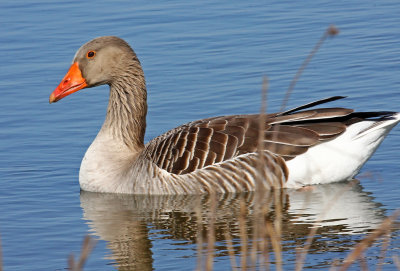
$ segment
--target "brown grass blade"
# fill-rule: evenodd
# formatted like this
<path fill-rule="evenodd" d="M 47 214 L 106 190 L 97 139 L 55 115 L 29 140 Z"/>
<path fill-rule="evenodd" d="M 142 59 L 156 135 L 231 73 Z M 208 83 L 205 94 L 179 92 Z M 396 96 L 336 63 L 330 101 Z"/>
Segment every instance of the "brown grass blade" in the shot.
<path fill-rule="evenodd" d="M 246 224 L 247 210 L 245 200 L 244 198 L 241 198 L 240 203 L 240 207 L 239 222 L 239 229 L 241 244 L 241 270 L 246 270 L 247 268 L 247 257 L 248 251 L 247 228 Z"/>
<path fill-rule="evenodd" d="M 69 267 L 70 270 L 75 271 L 82 271 L 84 266 L 86 262 L 96 243 L 94 239 L 87 235 L 84 239 L 82 245 L 81 253 L 78 261 L 76 264 L 73 255 L 71 254 L 68 261 Z"/>
<path fill-rule="evenodd" d="M 270 238 L 272 247 L 275 255 L 276 265 L 276 270 L 280 271 L 281 269 L 282 271 L 282 259 L 281 250 L 282 252 L 281 244 L 282 246 L 281 241 L 277 234 L 275 230 L 275 227 L 269 222 L 267 222 L 265 226 L 266 226 L 266 230 Z"/>
<path fill-rule="evenodd" d="M 397 270 L 400 270 L 400 258 L 396 255 L 394 255 L 393 258 L 393 260 L 397 268 Z"/>
<path fill-rule="evenodd" d="M 386 253 L 389 248 L 390 242 L 391 238 L 390 240 L 391 235 L 390 232 L 389 232 L 384 235 L 384 239 L 382 244 L 380 256 L 379 257 L 379 261 L 377 265 L 376 271 L 381 271 L 384 264 L 384 260 L 386 257 Z"/>
<path fill-rule="evenodd" d="M 227 245 L 227 249 L 230 259 L 231 265 L 231 269 L 234 271 L 238 270 L 237 267 L 236 256 L 235 258 L 233 243 L 229 230 L 229 228 L 227 228 L 227 232 L 225 232 L 225 237 Z"/>
<path fill-rule="evenodd" d="M 356 261 L 363 255 L 364 251 L 370 247 L 377 239 L 384 235 L 389 233 L 393 224 L 400 213 L 400 210 L 397 210 L 396 212 L 382 222 L 380 226 L 360 242 L 356 245 L 352 251 L 343 262 L 343 264 L 339 271 L 345 271 Z"/>
<path fill-rule="evenodd" d="M 0 235 L 0 271 L 3 271 L 3 267 L 2 252 L 1 237 Z"/>
<path fill-rule="evenodd" d="M 73 253 L 71 253 L 68 258 L 68 264 L 69 268 L 67 269 L 74 271 L 76 270 L 75 266 L 76 266 L 74 257 Z"/>
<path fill-rule="evenodd" d="M 338 202 L 339 199 L 344 192 L 349 189 L 354 185 L 354 182 L 351 182 L 335 194 L 329 202 L 332 202 L 332 204 L 327 206 L 324 206 L 324 209 L 321 216 L 314 222 L 314 225 L 307 237 L 304 247 L 298 249 L 298 252 L 296 264 L 296 271 L 299 271 L 303 269 L 305 259 L 311 246 L 318 229 L 317 224 L 321 222 L 323 219 L 323 214 L 327 213 L 334 205 L 335 202 Z"/>
<path fill-rule="evenodd" d="M 368 265 L 367 263 L 364 255 L 361 255 L 363 256 L 359 258 L 359 259 L 361 270 L 366 271 L 370 270 L 368 269 Z"/>
<path fill-rule="evenodd" d="M 208 228 L 207 241 L 207 251 L 206 266 L 206 270 L 209 271 L 213 270 L 214 251 L 216 238 L 215 235 L 215 222 L 217 203 L 216 194 L 213 190 L 211 194 L 210 192 L 210 208 Z"/>
<path fill-rule="evenodd" d="M 314 55 L 315 55 L 323 43 L 328 37 L 337 35 L 340 31 L 333 25 L 332 25 L 328 27 L 328 28 L 307 57 L 302 64 L 291 82 L 287 91 L 286 92 L 285 97 L 282 103 L 281 110 L 282 111 L 284 111 L 291 94 L 298 80 L 309 63 Z"/>
<path fill-rule="evenodd" d="M 262 254 L 262 262 L 266 271 L 270 269 L 270 262 L 269 247 L 270 243 L 269 243 L 266 229 L 263 226 L 262 236 L 261 243 L 260 243 Z"/>
<path fill-rule="evenodd" d="M 269 187 L 274 187 L 274 180 L 270 180 L 264 173 L 265 162 L 264 157 L 264 134 L 266 118 L 267 98 L 268 84 L 268 80 L 265 75 L 263 78 L 262 90 L 261 95 L 261 104 L 260 111 L 258 141 L 258 151 L 259 157 L 258 166 L 259 178 L 256 178 L 255 182 L 256 186 L 255 189 L 256 197 L 255 201 L 262 195 L 264 191 L 264 187 L 263 182 L 266 181 L 269 183 Z"/>
<path fill-rule="evenodd" d="M 202 204 L 200 200 L 199 199 L 197 205 L 196 203 L 196 208 L 197 228 L 197 241 L 196 239 L 197 245 L 197 270 L 203 270 L 203 231 L 202 214 L 202 210 L 201 208 Z"/>

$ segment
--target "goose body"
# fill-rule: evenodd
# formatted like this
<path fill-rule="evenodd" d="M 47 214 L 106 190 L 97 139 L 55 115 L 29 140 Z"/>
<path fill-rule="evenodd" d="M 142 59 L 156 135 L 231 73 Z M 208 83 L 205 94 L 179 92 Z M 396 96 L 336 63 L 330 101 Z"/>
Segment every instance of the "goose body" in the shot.
<path fill-rule="evenodd" d="M 258 184 L 268 189 L 275 187 L 284 188 L 295 188 L 307 185 L 329 183 L 350 179 L 354 177 L 393 127 L 400 121 L 400 114 L 395 112 L 355 112 L 351 109 L 341 108 L 313 108 L 315 106 L 343 98 L 339 95 L 314 102 L 283 112 L 263 115 L 243 115 L 223 116 L 194 121 L 178 127 L 144 144 L 147 107 L 147 95 L 144 75 L 139 61 L 135 53 L 127 43 L 118 37 L 108 36 L 95 39 L 85 44 L 77 51 L 70 69 L 59 85 L 50 96 L 50 103 L 55 102 L 81 89 L 106 84 L 110 85 L 110 97 L 104 124 L 82 160 L 79 177 L 80 188 L 87 191 L 138 194 L 185 194 L 206 193 L 213 191 L 220 193 L 230 192 L 253 191 Z"/>

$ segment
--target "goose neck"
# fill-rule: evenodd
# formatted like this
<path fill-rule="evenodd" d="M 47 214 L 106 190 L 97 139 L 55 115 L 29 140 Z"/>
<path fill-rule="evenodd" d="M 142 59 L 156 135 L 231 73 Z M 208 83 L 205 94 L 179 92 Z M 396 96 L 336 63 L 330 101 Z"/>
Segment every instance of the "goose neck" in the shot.
<path fill-rule="evenodd" d="M 131 150 L 136 151 L 144 148 L 144 137 L 146 125 L 147 103 L 147 98 L 145 82 L 143 76 L 133 76 L 125 75 L 113 81 L 110 85 L 110 95 L 106 119 L 103 127 L 111 131 L 112 136 L 120 140 Z"/>

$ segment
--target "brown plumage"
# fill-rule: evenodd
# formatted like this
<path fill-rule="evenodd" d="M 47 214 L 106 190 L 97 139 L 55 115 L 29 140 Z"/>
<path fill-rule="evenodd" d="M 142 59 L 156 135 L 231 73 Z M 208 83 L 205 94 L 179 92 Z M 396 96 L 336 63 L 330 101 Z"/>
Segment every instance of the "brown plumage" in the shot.
<path fill-rule="evenodd" d="M 344 108 L 323 108 L 298 112 L 292 110 L 285 113 L 267 114 L 262 129 L 260 130 L 260 115 L 237 115 L 216 117 L 195 121 L 176 128 L 154 139 L 147 144 L 145 150 L 147 158 L 163 169 L 175 174 L 185 174 L 210 165 L 230 159 L 242 154 L 257 152 L 259 147 L 257 139 L 259 131 L 263 133 L 264 140 L 262 149 L 281 157 L 286 161 L 306 152 L 310 147 L 335 138 L 345 131 L 348 124 L 368 118 L 367 112 L 361 119 L 353 114 L 353 110 Z M 340 95 L 317 101 L 320 104 L 344 98 Z M 386 116 L 388 112 L 383 112 L 378 116 Z M 377 116 L 376 111 L 372 117 Z"/>

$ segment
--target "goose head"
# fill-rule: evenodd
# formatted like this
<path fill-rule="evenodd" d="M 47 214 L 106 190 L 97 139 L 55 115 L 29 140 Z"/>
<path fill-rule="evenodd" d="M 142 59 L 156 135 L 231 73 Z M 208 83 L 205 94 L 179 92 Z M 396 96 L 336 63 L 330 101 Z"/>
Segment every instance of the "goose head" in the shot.
<path fill-rule="evenodd" d="M 105 84 L 111 85 L 119 77 L 124 76 L 124 71 L 129 70 L 129 67 L 140 67 L 140 63 L 131 47 L 123 40 L 114 36 L 104 36 L 92 40 L 81 46 L 76 53 L 73 59 L 72 64 L 67 73 L 50 96 L 49 101 L 51 103 L 56 102 L 65 97 L 81 89 L 93 87 Z"/>

